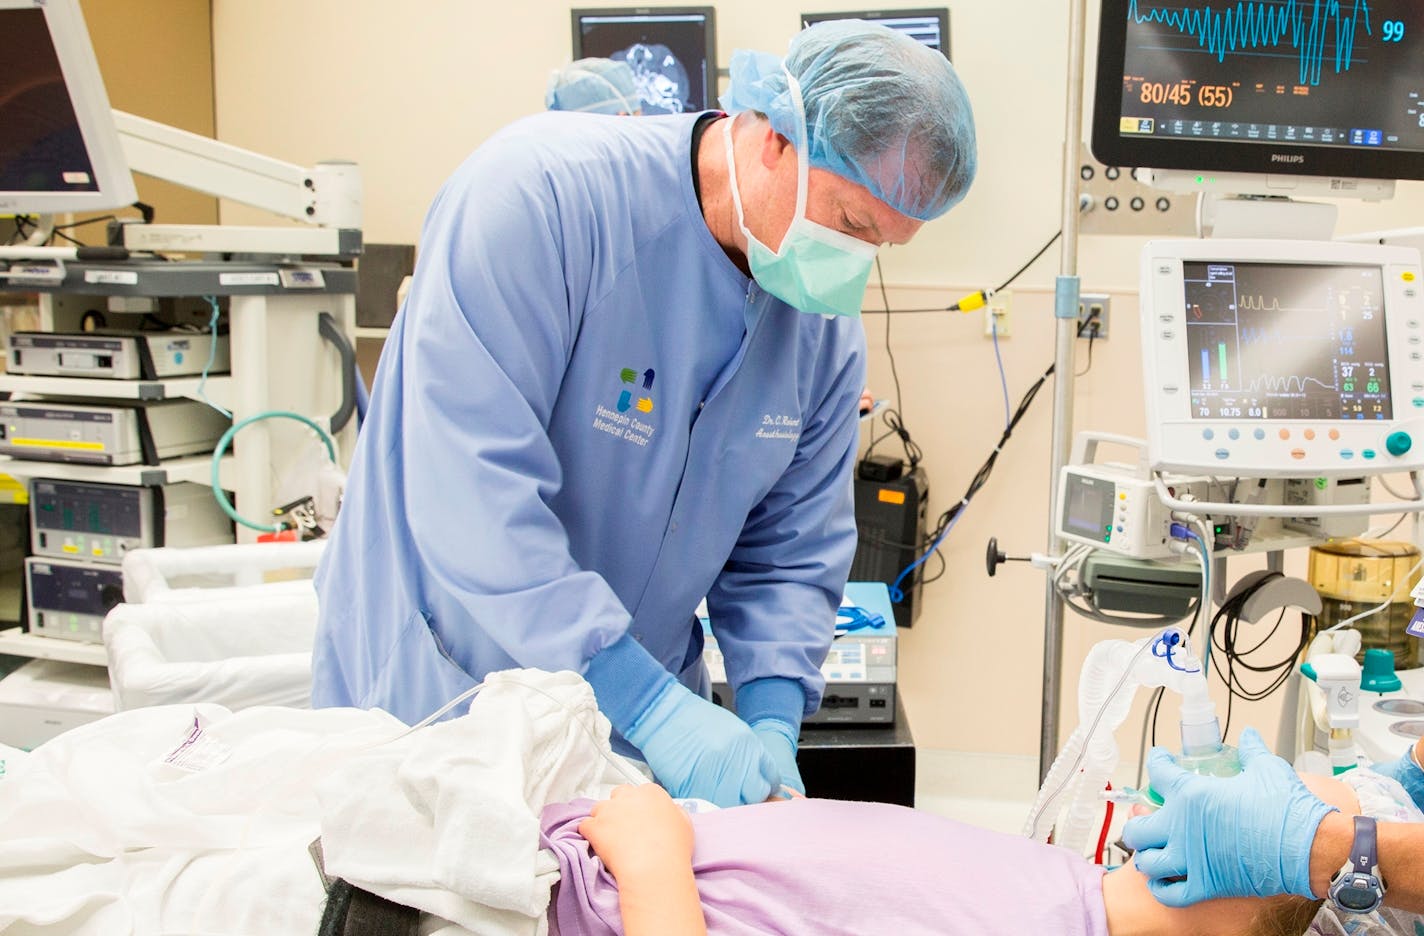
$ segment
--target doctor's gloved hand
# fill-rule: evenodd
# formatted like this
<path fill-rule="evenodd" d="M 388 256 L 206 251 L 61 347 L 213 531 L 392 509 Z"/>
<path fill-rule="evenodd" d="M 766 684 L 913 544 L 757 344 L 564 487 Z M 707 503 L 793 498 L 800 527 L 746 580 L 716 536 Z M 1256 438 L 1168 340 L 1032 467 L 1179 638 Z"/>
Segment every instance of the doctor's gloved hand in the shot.
<path fill-rule="evenodd" d="M 779 781 L 779 769 L 751 727 L 729 711 L 698 696 L 679 683 L 668 681 L 642 716 L 624 736 L 641 751 L 658 781 L 676 798 L 698 797 L 724 807 L 764 801 Z"/>
<path fill-rule="evenodd" d="M 780 795 L 780 786 L 784 784 L 802 795 L 806 792 L 796 759 L 797 746 L 796 735 L 791 726 L 780 718 L 766 717 L 752 722 L 751 727 L 767 752 L 771 757 L 779 774 L 779 780 L 774 786 L 772 796 Z"/>
<path fill-rule="evenodd" d="M 1164 905 L 1179 907 L 1209 899 L 1227 897 L 1267 897 L 1284 892 L 1314 898 L 1310 885 L 1310 853 L 1318 825 L 1333 809 L 1310 793 L 1288 763 L 1270 753 L 1254 728 L 1242 732 L 1239 750 L 1243 772 L 1230 778 L 1203 777 L 1183 771 L 1163 748 L 1154 748 L 1147 763 L 1153 788 L 1165 799 L 1165 805 L 1153 815 L 1131 819 L 1123 829 L 1123 841 L 1135 851 L 1134 863 L 1149 879 L 1150 892 Z"/>

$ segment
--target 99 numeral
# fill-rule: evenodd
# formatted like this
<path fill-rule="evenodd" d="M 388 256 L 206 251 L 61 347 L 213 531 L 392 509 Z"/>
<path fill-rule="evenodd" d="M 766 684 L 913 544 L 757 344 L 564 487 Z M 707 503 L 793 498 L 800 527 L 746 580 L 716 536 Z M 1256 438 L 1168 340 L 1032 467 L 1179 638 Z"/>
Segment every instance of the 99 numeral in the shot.
<path fill-rule="evenodd" d="M 1382 25 L 1382 41 L 1387 42 L 1398 42 L 1402 40 L 1405 33 L 1405 23 L 1401 20 L 1385 20 Z"/>

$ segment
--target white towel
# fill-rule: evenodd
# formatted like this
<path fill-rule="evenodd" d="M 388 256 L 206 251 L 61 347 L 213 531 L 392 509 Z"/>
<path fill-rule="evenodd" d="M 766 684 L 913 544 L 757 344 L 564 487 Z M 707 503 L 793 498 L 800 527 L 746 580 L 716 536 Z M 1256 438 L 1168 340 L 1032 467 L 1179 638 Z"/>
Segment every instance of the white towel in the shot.
<path fill-rule="evenodd" d="M 71 730 L 28 754 L 0 748 L 0 929 L 10 936 L 39 931 L 83 934 L 315 932 L 325 895 L 306 846 L 324 831 L 328 872 L 480 934 L 540 934 L 557 864 L 538 848 L 537 812 L 547 802 L 604 794 L 624 779 L 606 760 L 608 724 L 595 710 L 591 691 L 577 675 L 518 671 L 494 676 L 465 717 L 405 735 L 405 726 L 382 711 L 255 708 L 234 713 L 215 705 L 180 705 L 135 709 Z"/>
<path fill-rule="evenodd" d="M 322 803 L 322 837 L 329 872 L 374 893 L 480 932 L 543 933 L 551 886 L 557 878 L 557 862 L 539 847 L 539 812 L 546 803 L 605 796 L 611 787 L 639 776 L 610 751 L 608 722 L 597 710 L 591 690 L 577 674 L 519 670 L 490 674 L 466 717 L 436 725 L 347 762 L 317 791 Z M 505 911 L 509 929 L 492 929 L 489 911 Z"/>

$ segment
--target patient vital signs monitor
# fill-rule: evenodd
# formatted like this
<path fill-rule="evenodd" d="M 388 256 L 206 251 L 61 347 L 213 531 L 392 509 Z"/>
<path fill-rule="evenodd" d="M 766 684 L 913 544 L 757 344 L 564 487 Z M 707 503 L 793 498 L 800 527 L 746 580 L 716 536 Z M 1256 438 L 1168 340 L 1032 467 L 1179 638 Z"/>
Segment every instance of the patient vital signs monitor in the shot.
<path fill-rule="evenodd" d="M 1101 14 L 1092 139 L 1093 153 L 1106 164 L 1182 170 L 1387 179 L 1424 179 L 1424 4 L 1414 0 L 1259 0 L 1225 4 L 1156 2 L 1152 0 L 1103 0 Z"/>
<path fill-rule="evenodd" d="M 1424 467 L 1424 285 L 1418 251 L 1399 247 L 1265 240 L 1150 241 L 1142 254 L 1142 334 L 1150 460 L 1153 468 L 1253 477 L 1337 476 Z"/>

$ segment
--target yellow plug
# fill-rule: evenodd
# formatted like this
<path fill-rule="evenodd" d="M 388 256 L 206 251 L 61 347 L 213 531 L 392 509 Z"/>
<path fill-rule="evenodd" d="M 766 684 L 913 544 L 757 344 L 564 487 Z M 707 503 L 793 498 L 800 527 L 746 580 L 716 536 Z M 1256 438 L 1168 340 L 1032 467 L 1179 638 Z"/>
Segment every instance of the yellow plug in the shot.
<path fill-rule="evenodd" d="M 985 290 L 981 290 L 967 295 L 959 300 L 954 306 L 959 312 L 967 313 L 982 308 L 988 300 L 991 294 Z"/>

